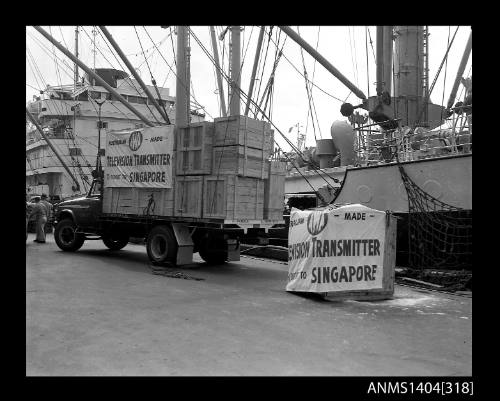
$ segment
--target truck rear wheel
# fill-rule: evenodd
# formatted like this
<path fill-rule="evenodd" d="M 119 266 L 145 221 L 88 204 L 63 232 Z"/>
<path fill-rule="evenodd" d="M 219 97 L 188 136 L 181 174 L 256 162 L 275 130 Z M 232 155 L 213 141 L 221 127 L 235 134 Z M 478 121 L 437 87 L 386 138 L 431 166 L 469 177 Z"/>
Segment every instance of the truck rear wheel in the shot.
<path fill-rule="evenodd" d="M 84 243 L 85 239 L 83 235 L 76 233 L 76 226 L 71 219 L 64 219 L 57 224 L 54 234 L 55 241 L 59 248 L 64 251 L 74 252 L 81 248 Z"/>
<path fill-rule="evenodd" d="M 208 238 L 205 242 L 199 245 L 199 254 L 202 259 L 208 264 L 213 265 L 222 264 L 226 263 L 228 256 L 226 251 L 222 249 L 224 245 L 224 240 L 212 241 L 211 242 Z"/>
<path fill-rule="evenodd" d="M 148 236 L 146 246 L 148 257 L 152 262 L 161 264 L 165 263 L 174 264 L 176 263 L 177 251 L 178 245 L 172 230 L 169 226 L 163 225 L 153 227 Z"/>
<path fill-rule="evenodd" d="M 123 248 L 128 244 L 129 240 L 129 236 L 127 235 L 119 235 L 115 233 L 112 234 L 102 235 L 103 244 L 111 250 L 118 251 L 116 250 L 120 250 Z"/>

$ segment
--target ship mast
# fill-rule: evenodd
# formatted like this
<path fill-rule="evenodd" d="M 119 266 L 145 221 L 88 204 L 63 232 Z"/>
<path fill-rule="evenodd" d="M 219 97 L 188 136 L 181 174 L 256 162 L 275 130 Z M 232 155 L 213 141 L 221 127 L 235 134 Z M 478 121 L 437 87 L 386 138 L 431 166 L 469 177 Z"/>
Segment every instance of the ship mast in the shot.
<path fill-rule="evenodd" d="M 78 50 L 79 41 L 78 39 L 79 31 L 78 26 L 75 26 L 75 49 L 74 47 L 75 56 L 78 60 L 79 55 Z M 78 91 L 77 90 L 77 85 L 79 78 L 79 74 L 78 65 L 75 61 L 74 66 L 74 92 Z"/>
<path fill-rule="evenodd" d="M 176 64 L 177 68 L 176 75 L 176 119 L 175 123 L 176 127 L 186 127 L 189 123 L 190 88 L 190 72 L 189 59 L 190 55 L 189 38 L 189 26 L 177 26 L 177 60 Z"/>
<path fill-rule="evenodd" d="M 398 106 L 403 106 L 400 115 L 402 125 L 411 126 L 415 125 L 421 110 L 426 114 L 424 108 L 428 106 L 424 102 L 424 76 L 425 57 L 423 57 L 424 51 L 424 26 L 396 26 L 394 30 L 395 36 L 394 54 L 395 58 L 394 67 L 395 82 L 394 93 L 394 97 L 398 99 Z"/>
<path fill-rule="evenodd" d="M 240 91 L 239 89 L 241 84 L 240 63 L 240 41 L 240 26 L 231 26 L 230 30 L 231 34 L 231 61 L 230 65 L 231 67 L 230 76 L 231 84 L 230 107 L 230 116 L 236 116 L 240 115 Z"/>

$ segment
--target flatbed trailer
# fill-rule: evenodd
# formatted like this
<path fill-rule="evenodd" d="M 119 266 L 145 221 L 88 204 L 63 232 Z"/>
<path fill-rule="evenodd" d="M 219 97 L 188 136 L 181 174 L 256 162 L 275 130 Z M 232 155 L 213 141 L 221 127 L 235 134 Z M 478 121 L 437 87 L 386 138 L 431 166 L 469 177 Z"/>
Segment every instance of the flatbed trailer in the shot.
<path fill-rule="evenodd" d="M 153 263 L 180 265 L 192 263 L 193 253 L 199 252 L 202 259 L 211 264 L 218 264 L 239 260 L 240 238 L 250 229 L 268 230 L 277 224 L 283 223 L 282 214 L 285 169 L 283 163 L 269 160 L 272 146 L 272 133 L 266 123 L 242 116 L 219 121 L 190 124 L 186 127 L 177 127 L 175 133 L 172 126 L 127 130 L 107 134 L 107 165 L 105 170 L 97 171 L 87 196 L 59 203 L 54 211 L 56 226 L 54 234 L 57 245 L 64 251 L 76 251 L 88 240 L 102 240 L 110 250 L 119 250 L 126 246 L 131 237 L 145 238 L 147 253 Z M 167 178 L 166 185 L 135 185 L 138 170 L 156 177 Z M 154 161 L 152 167 L 148 167 L 149 161 Z"/>

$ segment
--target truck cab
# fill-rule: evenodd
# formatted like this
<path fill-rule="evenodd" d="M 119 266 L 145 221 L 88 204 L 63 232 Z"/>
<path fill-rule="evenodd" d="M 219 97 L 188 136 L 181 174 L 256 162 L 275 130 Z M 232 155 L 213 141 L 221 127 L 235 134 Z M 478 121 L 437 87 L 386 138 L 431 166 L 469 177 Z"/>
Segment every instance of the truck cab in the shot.
<path fill-rule="evenodd" d="M 99 179 L 94 179 L 86 196 L 81 197 L 61 202 L 56 205 L 54 209 L 55 224 L 57 224 L 65 219 L 69 219 L 77 226 L 82 229 L 95 229 L 99 228 L 98 219 L 102 211 L 102 179 L 98 178 Z"/>
<path fill-rule="evenodd" d="M 61 202 L 56 205 L 54 209 L 54 223 L 55 225 L 54 238 L 59 248 L 65 251 L 76 251 L 82 246 L 86 239 L 102 239 L 107 247 L 114 250 L 118 250 L 124 247 L 128 243 L 129 237 L 123 234 L 112 233 L 105 229 L 100 219 L 102 213 L 103 191 L 103 182 L 102 178 L 95 178 L 86 196 Z"/>

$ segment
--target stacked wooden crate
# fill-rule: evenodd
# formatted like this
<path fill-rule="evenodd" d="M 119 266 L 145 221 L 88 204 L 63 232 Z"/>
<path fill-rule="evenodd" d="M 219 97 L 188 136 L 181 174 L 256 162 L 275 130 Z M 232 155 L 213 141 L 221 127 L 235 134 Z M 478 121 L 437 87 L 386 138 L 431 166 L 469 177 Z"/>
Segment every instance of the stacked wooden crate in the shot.
<path fill-rule="evenodd" d="M 213 121 L 215 125 L 214 140 L 213 174 L 236 174 L 240 176 L 251 177 L 263 179 L 267 179 L 269 166 L 266 162 L 270 156 L 273 144 L 273 133 L 269 123 L 244 116 L 234 116 L 230 117 L 217 118 Z"/>
<path fill-rule="evenodd" d="M 264 193 L 264 219 L 269 220 L 274 220 L 278 221 L 283 219 L 284 199 L 284 193 L 286 170 L 286 163 L 279 161 L 274 160 L 270 161 L 269 176 L 265 182 Z"/>
<path fill-rule="evenodd" d="M 264 180 L 268 180 L 269 172 L 269 157 L 272 151 L 273 133 L 269 123 L 244 116 L 232 116 L 214 119 L 214 135 L 212 165 L 212 175 L 204 176 L 204 194 L 203 217 L 222 218 L 230 221 L 247 220 L 262 220 L 264 212 Z"/>
<path fill-rule="evenodd" d="M 211 174 L 212 170 L 212 157 L 214 137 L 214 123 L 210 122 L 200 122 L 191 124 L 186 127 L 180 127 L 176 129 L 176 170 L 175 174 L 178 176 Z"/>
<path fill-rule="evenodd" d="M 212 159 L 214 135 L 214 122 L 201 122 L 191 124 L 186 127 L 179 127 L 176 129 L 175 172 L 175 186 L 174 184 L 175 197 L 174 216 L 181 217 L 189 217 L 202 218 L 202 198 L 204 181 L 202 176 L 212 174 Z"/>
<path fill-rule="evenodd" d="M 285 168 L 278 163 L 269 161 L 273 145 L 273 133 L 269 123 L 243 116 L 216 118 L 214 122 L 200 122 L 176 128 L 175 147 L 172 164 L 173 188 L 158 189 L 136 188 L 106 188 L 103 209 L 105 213 L 113 213 L 141 215 L 145 214 L 197 218 L 223 219 L 229 221 L 258 220 L 282 220 L 282 214 Z M 154 198 L 154 209 L 151 208 L 150 198 Z"/>

